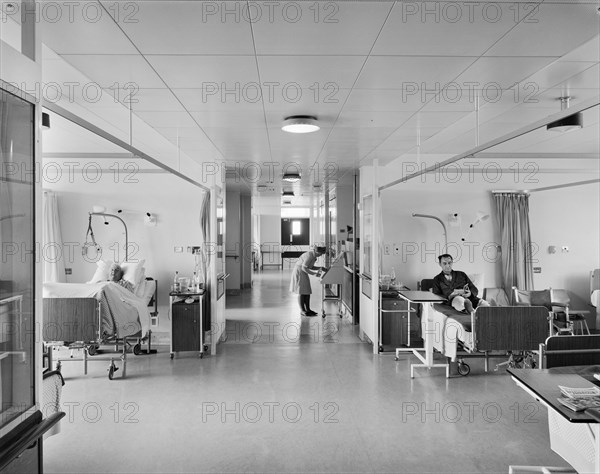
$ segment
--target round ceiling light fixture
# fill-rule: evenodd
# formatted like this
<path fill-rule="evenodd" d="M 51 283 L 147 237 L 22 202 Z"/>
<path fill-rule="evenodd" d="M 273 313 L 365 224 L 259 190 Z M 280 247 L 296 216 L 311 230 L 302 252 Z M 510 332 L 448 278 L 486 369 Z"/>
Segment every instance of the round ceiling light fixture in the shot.
<path fill-rule="evenodd" d="M 301 175 L 297 172 L 287 172 L 283 174 L 282 179 L 283 181 L 290 182 L 296 182 L 301 180 Z"/>
<path fill-rule="evenodd" d="M 281 130 L 291 133 L 308 133 L 318 131 L 320 128 L 317 122 L 317 118 L 313 116 L 303 115 L 298 115 L 294 116 L 291 116 L 284 119 L 284 123 Z"/>

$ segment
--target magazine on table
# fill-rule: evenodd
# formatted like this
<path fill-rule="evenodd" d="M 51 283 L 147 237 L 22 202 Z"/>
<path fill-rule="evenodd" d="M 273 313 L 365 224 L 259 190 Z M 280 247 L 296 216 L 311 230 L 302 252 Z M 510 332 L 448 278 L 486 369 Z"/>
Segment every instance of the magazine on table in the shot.
<path fill-rule="evenodd" d="M 589 408 L 600 408 L 600 395 L 595 397 L 591 397 L 575 398 L 565 397 L 557 398 L 557 401 L 568 408 L 574 411 L 581 411 L 585 410 Z"/>
<path fill-rule="evenodd" d="M 600 396 L 600 388 L 596 387 L 577 388 L 573 388 L 559 385 L 559 388 L 564 396 L 570 398 L 577 398 L 596 397 Z"/>

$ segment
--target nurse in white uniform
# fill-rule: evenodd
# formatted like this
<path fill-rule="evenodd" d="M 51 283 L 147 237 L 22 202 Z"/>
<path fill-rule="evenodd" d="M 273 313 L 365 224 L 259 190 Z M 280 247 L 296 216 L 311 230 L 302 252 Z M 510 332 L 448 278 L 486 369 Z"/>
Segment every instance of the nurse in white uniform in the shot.
<path fill-rule="evenodd" d="M 314 246 L 311 250 L 301 255 L 298 259 L 293 270 L 290 285 L 290 291 L 299 295 L 299 304 L 301 309 L 302 315 L 309 316 L 314 316 L 318 314 L 310 309 L 310 296 L 312 292 L 309 277 L 309 275 L 317 275 L 324 268 L 313 266 L 319 256 L 324 255 L 326 251 L 325 247 Z"/>

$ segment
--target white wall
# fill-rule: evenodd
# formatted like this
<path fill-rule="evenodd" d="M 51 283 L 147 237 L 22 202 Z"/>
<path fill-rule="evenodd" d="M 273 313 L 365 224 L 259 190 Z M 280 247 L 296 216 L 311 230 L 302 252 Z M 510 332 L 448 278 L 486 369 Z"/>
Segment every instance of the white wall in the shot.
<path fill-rule="evenodd" d="M 425 278 L 431 278 L 440 272 L 437 257 L 442 253 L 449 253 L 454 256 L 455 263 L 454 268 L 469 273 L 484 273 L 484 286 L 491 287 L 499 286 L 499 277 L 496 273 L 496 264 L 500 258 L 496 246 L 499 242 L 496 231 L 496 225 L 493 217 L 476 225 L 464 243 L 461 239 L 465 237 L 471 223 L 475 221 L 477 212 L 482 211 L 493 216 L 489 192 L 472 190 L 467 187 L 459 187 L 451 192 L 436 193 L 428 186 L 418 189 L 406 190 L 401 186 L 382 191 L 384 246 L 381 257 L 382 261 L 381 270 L 383 274 L 389 274 L 394 269 L 398 280 L 412 289 L 416 289 L 418 281 Z M 413 213 L 432 215 L 441 219 L 446 224 L 448 245 L 447 252 L 443 252 L 445 244 L 442 225 L 434 219 L 413 217 Z M 448 217 L 455 213 L 459 214 L 459 225 L 455 225 Z M 384 253 L 389 248 L 389 254 Z"/>
<path fill-rule="evenodd" d="M 541 267 L 541 273 L 534 275 L 534 285 L 536 289 L 551 288 L 560 288 L 569 290 L 572 302 L 571 307 L 575 309 L 590 309 L 593 314 L 593 308 L 589 308 L 590 271 L 600 267 L 600 184 L 595 183 L 574 187 L 568 187 L 533 193 L 530 198 L 530 220 L 532 240 L 535 245 L 534 267 Z M 547 250 L 551 246 L 557 247 L 556 253 L 552 254 Z M 569 248 L 568 252 L 562 252 L 563 245 Z"/>
<path fill-rule="evenodd" d="M 279 250 L 281 234 L 281 215 L 264 214 L 260 214 L 260 224 L 261 250 L 264 252 Z M 276 264 L 280 262 L 280 255 L 266 253 L 262 256 L 264 264 Z"/>

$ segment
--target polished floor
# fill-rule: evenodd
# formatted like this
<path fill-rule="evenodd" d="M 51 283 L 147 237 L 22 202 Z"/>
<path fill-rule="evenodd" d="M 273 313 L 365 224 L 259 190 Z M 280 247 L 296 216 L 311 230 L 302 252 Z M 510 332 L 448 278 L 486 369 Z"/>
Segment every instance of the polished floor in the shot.
<path fill-rule="evenodd" d="M 405 355 L 396 363 L 393 354 L 373 355 L 371 345 L 360 341 L 358 327 L 352 325 L 348 317 L 339 318 L 332 302 L 326 302 L 327 318 L 301 316 L 292 295 L 288 293 L 289 270 L 268 269 L 254 275 L 254 288 L 227 300 L 227 332 L 215 355 L 180 354 L 170 361 L 168 347 L 160 347 L 157 354 L 128 357 L 127 377 L 121 380 L 119 371 L 109 382 L 105 362 L 92 363 L 85 377 L 79 364 L 64 364 L 63 411 L 67 412 L 59 434 L 45 440 L 45 472 L 94 472 L 319 473 L 508 473 L 509 465 L 569 466 L 550 449 L 546 410 L 518 387 L 504 371 L 485 373 L 481 359 L 471 361 L 471 375 L 446 379 L 442 369 L 422 370 L 411 380 L 408 373 L 413 356 Z M 311 301 L 314 311 L 322 309 L 320 293 L 315 293 Z"/>

